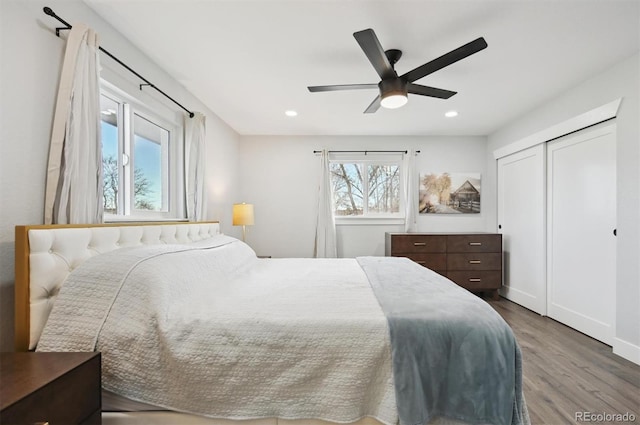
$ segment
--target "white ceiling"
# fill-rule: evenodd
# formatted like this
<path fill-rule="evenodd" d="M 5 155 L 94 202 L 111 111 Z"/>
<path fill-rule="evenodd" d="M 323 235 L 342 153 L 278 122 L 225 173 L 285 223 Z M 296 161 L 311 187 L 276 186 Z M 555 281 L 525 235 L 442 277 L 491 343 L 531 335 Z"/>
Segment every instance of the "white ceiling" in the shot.
<path fill-rule="evenodd" d="M 240 134 L 249 135 L 487 135 L 548 100 L 637 52 L 640 44 L 640 1 L 588 0 L 385 0 L 293 0 L 285 1 L 263 0 L 84 0 L 89 6 L 176 79 Z M 309 93 L 307 85 L 375 83 L 380 79 L 351 34 L 366 28 L 374 29 L 384 49 L 395 48 L 404 51 L 396 70 L 401 74 L 481 36 L 487 40 L 488 48 L 422 79 L 418 83 L 459 92 L 448 100 L 411 95 L 406 106 L 396 110 L 380 109 L 375 115 L 362 113 L 377 94 L 375 90 Z M 457 118 L 444 118 L 444 112 L 454 109 L 460 113 Z M 283 114 L 289 108 L 300 114 L 292 119 Z"/>

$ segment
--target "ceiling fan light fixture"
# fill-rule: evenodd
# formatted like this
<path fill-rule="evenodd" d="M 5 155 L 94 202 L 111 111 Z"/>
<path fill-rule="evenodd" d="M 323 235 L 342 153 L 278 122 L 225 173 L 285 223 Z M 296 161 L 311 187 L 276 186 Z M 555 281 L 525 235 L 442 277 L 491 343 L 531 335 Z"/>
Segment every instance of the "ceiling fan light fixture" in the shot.
<path fill-rule="evenodd" d="M 407 83 L 398 77 L 394 79 L 383 80 L 379 83 L 380 95 L 381 99 L 380 104 L 383 107 L 389 109 L 395 109 L 403 106 L 408 102 L 407 91 Z"/>
<path fill-rule="evenodd" d="M 381 102 L 381 106 L 388 109 L 395 109 L 399 108 L 403 106 L 407 103 L 408 99 L 406 93 L 388 93 L 387 95 L 382 97 Z"/>

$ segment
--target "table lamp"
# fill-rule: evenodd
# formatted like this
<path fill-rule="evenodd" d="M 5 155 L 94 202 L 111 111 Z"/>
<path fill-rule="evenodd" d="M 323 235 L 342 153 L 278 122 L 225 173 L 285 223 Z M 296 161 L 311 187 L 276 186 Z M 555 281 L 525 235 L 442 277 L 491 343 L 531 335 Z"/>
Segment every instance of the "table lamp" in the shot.
<path fill-rule="evenodd" d="M 242 226 L 242 239 L 245 243 L 246 235 L 246 225 L 254 225 L 254 208 L 253 204 L 239 203 L 241 204 L 233 204 L 233 226 Z"/>

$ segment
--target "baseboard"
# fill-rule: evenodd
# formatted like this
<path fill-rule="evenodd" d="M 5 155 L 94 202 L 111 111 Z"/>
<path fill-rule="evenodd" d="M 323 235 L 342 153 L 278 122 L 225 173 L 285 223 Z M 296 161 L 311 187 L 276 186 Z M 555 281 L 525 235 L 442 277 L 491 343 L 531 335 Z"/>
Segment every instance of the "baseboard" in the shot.
<path fill-rule="evenodd" d="M 613 349 L 613 353 L 630 361 L 639 365 L 640 365 L 640 346 L 635 345 L 623 340 L 618 338 L 614 338 Z"/>
<path fill-rule="evenodd" d="M 546 303 L 541 303 L 540 300 L 528 293 L 518 289 L 508 286 L 503 286 L 500 290 L 500 295 L 509 300 L 542 316 L 547 316 Z"/>

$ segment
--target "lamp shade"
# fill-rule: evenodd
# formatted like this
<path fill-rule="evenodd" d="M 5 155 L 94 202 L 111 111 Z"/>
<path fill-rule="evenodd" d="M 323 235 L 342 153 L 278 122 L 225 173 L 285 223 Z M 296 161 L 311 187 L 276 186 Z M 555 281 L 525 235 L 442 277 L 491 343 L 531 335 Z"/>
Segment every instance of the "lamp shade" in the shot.
<path fill-rule="evenodd" d="M 233 216 L 232 220 L 234 226 L 242 225 L 242 226 L 254 224 L 254 208 L 253 204 L 240 203 L 242 204 L 233 204 Z"/>

